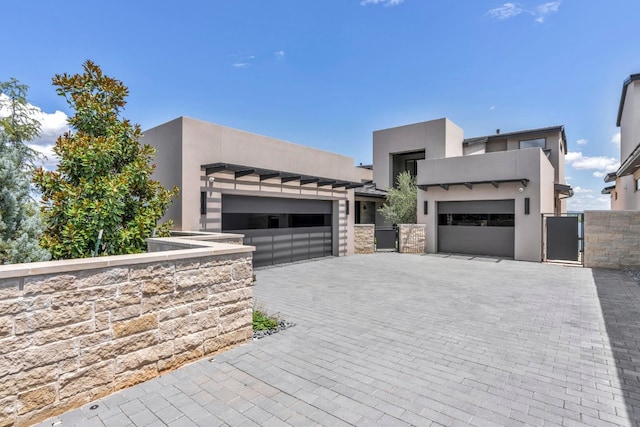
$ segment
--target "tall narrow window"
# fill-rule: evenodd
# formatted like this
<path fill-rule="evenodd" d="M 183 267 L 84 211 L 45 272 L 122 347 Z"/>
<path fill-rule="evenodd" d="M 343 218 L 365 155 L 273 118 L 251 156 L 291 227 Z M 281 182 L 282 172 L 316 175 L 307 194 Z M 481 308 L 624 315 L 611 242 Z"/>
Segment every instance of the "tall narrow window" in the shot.
<path fill-rule="evenodd" d="M 201 192 L 200 199 L 200 214 L 202 215 L 206 215 L 207 211 L 207 193 L 205 192 Z"/>

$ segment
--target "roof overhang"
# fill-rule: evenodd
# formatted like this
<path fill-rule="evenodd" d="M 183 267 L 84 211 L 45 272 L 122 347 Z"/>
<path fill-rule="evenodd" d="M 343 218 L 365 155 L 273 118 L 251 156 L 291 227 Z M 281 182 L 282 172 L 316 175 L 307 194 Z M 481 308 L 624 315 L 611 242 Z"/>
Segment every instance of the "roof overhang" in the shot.
<path fill-rule="evenodd" d="M 617 173 L 615 172 L 610 172 L 612 173 L 607 173 L 604 178 L 604 183 L 613 182 L 617 179 Z"/>
<path fill-rule="evenodd" d="M 561 133 L 563 142 L 562 146 L 563 148 L 564 154 L 567 154 L 567 146 L 565 129 L 563 125 L 556 126 L 552 126 L 543 128 L 531 129 L 526 130 L 495 134 L 477 137 L 467 138 L 463 140 L 463 145 L 472 145 L 480 143 L 485 143 L 493 139 L 499 139 L 510 138 L 519 136 L 534 137 L 538 134 L 542 134 L 557 131 Z"/>
<path fill-rule="evenodd" d="M 526 178 L 521 178 L 519 179 L 489 180 L 479 181 L 453 182 L 447 182 L 426 184 L 422 184 L 418 185 L 418 188 L 424 191 L 428 191 L 428 188 L 433 187 L 440 187 L 447 190 L 452 186 L 464 186 L 468 188 L 468 189 L 472 189 L 474 185 L 486 184 L 490 184 L 497 188 L 498 188 L 500 184 L 507 183 L 519 183 L 526 188 L 530 180 Z"/>
<path fill-rule="evenodd" d="M 572 197 L 574 194 L 573 190 L 571 186 L 566 184 L 554 183 L 554 191 L 561 194 L 566 195 L 568 199 L 568 197 Z"/>
<path fill-rule="evenodd" d="M 621 165 L 617 172 L 615 173 L 616 177 L 620 177 L 633 174 L 640 166 L 640 144 L 638 144 L 631 154 L 627 158 Z M 606 177 L 605 176 L 605 183 L 610 181 L 606 181 Z"/>
<path fill-rule="evenodd" d="M 611 194 L 611 192 L 615 189 L 615 185 L 610 186 L 606 187 L 600 192 L 603 194 Z"/>
<path fill-rule="evenodd" d="M 362 187 L 363 183 L 333 179 L 310 175 L 254 167 L 234 164 L 223 163 L 201 164 L 201 170 L 203 170 L 207 176 L 217 172 L 234 172 L 236 178 L 249 175 L 258 175 L 261 181 L 268 179 L 279 178 L 282 183 L 294 181 L 299 181 L 301 185 L 305 185 L 315 183 L 318 187 L 325 186 L 335 188 L 339 188 L 343 187 L 347 189 Z"/>

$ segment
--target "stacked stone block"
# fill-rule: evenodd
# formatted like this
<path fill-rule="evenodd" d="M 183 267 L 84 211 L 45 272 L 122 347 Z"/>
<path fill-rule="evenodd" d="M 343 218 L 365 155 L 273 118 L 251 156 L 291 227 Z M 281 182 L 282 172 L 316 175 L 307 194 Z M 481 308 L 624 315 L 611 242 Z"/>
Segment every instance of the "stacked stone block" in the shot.
<path fill-rule="evenodd" d="M 77 265 L 66 272 L 11 277 L 7 270 L 0 271 L 0 426 L 28 425 L 61 413 L 116 391 L 150 379 L 190 362 L 252 340 L 252 263 L 250 251 L 234 254 L 180 258 L 172 260 L 79 270 Z"/>
<path fill-rule="evenodd" d="M 356 254 L 370 254 L 375 252 L 375 225 L 371 224 L 355 224 L 354 241 L 354 249 Z"/>
<path fill-rule="evenodd" d="M 640 269 L 640 211 L 586 211 L 584 217 L 584 263 L 586 267 L 622 269 L 623 268 Z"/>
<path fill-rule="evenodd" d="M 426 253 L 426 224 L 399 224 L 399 253 L 423 254 Z"/>

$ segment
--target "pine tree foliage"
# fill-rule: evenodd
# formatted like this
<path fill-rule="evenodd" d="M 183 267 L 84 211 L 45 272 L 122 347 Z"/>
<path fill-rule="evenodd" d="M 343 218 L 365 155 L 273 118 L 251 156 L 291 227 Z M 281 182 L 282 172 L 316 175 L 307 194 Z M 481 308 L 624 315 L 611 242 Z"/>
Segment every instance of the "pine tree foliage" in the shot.
<path fill-rule="evenodd" d="M 171 191 L 164 189 L 158 181 L 150 179 L 156 166 L 151 163 L 156 151 L 152 146 L 140 144 L 141 131 L 139 125 L 132 125 L 129 120 L 120 118 L 120 112 L 125 107 L 128 89 L 123 83 L 104 74 L 99 66 L 87 60 L 83 65 L 84 73 L 56 75 L 52 80 L 58 94 L 64 97 L 76 113 L 67 121 L 73 130 L 57 138 L 54 150 L 61 160 L 56 171 L 36 170 L 34 181 L 41 193 L 44 204 L 42 210 L 48 227 L 42 240 L 43 244 L 56 259 L 88 257 L 93 254 L 100 230 L 103 230 L 102 242 L 98 251 L 99 255 L 138 253 L 146 250 L 146 237 L 169 235 L 171 222 L 158 223 L 178 191 L 176 187 Z"/>
<path fill-rule="evenodd" d="M 398 174 L 396 181 L 397 184 L 395 188 L 390 188 L 387 192 L 385 204 L 378 210 L 386 220 L 394 224 L 415 224 L 417 219 L 417 186 L 416 179 L 407 171 Z"/>
<path fill-rule="evenodd" d="M 48 252 L 39 246 L 39 238 L 43 230 L 37 206 L 31 197 L 30 186 L 32 167 L 31 162 L 37 157 L 35 151 L 28 147 L 27 143 L 37 137 L 40 131 L 40 124 L 33 116 L 34 109 L 28 103 L 26 98 L 28 90 L 27 86 L 19 83 L 15 78 L 7 82 L 0 82 L 0 144 L 0 264 L 9 264 L 48 260 L 50 256 Z"/>
<path fill-rule="evenodd" d="M 0 149 L 9 148 L 12 153 L 16 155 L 19 163 L 28 166 L 32 166 L 38 155 L 36 151 L 28 147 L 27 143 L 33 140 L 39 136 L 41 129 L 41 123 L 34 117 L 37 109 L 29 104 L 27 100 L 28 86 L 20 83 L 17 79 L 13 78 L 6 82 L 0 82 L 0 117 L 0 128 L 3 132 L 0 141 Z"/>

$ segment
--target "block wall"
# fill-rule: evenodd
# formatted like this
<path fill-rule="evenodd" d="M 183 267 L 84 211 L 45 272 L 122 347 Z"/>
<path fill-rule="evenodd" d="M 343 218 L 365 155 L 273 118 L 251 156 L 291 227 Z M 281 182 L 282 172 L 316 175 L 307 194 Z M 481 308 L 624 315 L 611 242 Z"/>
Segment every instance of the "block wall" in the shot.
<path fill-rule="evenodd" d="M 584 217 L 584 265 L 591 268 L 640 269 L 640 211 L 586 211 Z"/>
<path fill-rule="evenodd" d="M 57 267 L 42 267 L 43 274 L 23 263 L 13 278 L 8 266 L 0 266 L 0 426 L 29 425 L 69 410 L 116 391 L 150 379 L 190 362 L 252 340 L 252 266 L 251 251 L 240 245 L 235 253 L 203 256 L 213 250 L 174 251 L 176 257 L 152 254 L 40 263 Z M 46 274 L 47 269 L 59 271 Z"/>

